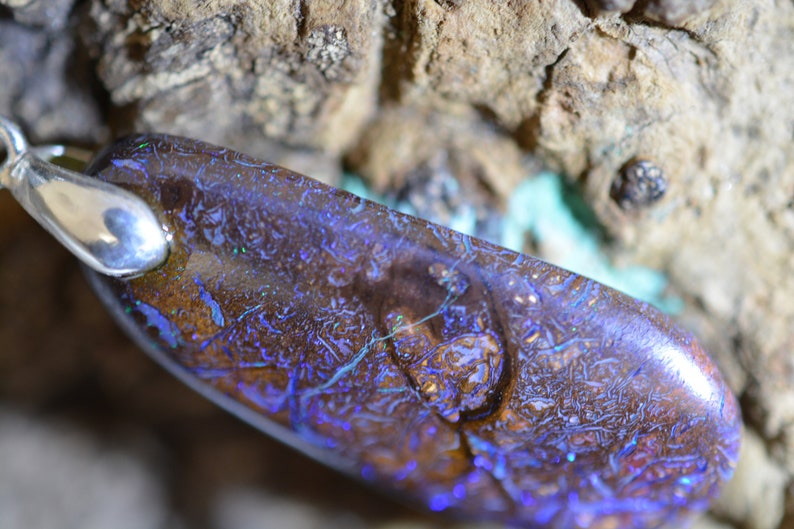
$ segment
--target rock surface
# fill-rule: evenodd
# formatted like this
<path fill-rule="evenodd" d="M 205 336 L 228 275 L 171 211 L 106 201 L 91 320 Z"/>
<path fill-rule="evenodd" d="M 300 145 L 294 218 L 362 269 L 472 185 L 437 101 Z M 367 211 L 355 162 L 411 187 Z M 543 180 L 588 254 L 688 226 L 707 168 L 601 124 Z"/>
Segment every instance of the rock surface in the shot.
<path fill-rule="evenodd" d="M 396 189 L 433 167 L 459 175 L 463 191 L 497 210 L 530 166 L 544 165 L 562 171 L 580 190 L 610 237 L 607 249 L 616 261 L 641 263 L 663 269 L 687 303 L 682 319 L 701 336 L 741 398 L 747 424 L 765 445 L 758 458 L 785 473 L 773 486 L 794 506 L 794 494 L 786 487 L 794 475 L 794 369 L 790 345 L 794 336 L 794 279 L 791 272 L 794 249 L 794 117 L 794 4 L 781 1 L 559 1 L 500 4 L 482 1 L 269 2 L 215 0 L 199 4 L 172 0 L 60 2 L 56 25 L 46 24 L 45 1 L 0 1 L 0 111 L 20 120 L 34 141 L 69 140 L 96 143 L 130 129 L 180 133 L 228 145 L 329 180 L 338 177 L 340 157 L 382 190 Z M 53 380 L 76 387 L 104 361 L 94 337 L 109 350 L 129 347 L 88 313 L 70 316 L 45 307 L 87 295 L 65 256 L 51 260 L 52 250 L 1 212 L 5 287 L 19 294 L 2 306 L 3 330 L 15 352 L 2 359 L 12 376 L 2 386 L 2 398 L 17 403 L 52 402 Z M 609 196 L 614 182 L 631 159 L 646 159 L 665 172 L 666 196 L 649 206 L 625 211 Z M 722 509 L 722 521 L 739 525 L 749 523 L 751 509 Z M 768 504 L 770 521 L 784 516 L 782 504 Z M 49 357 L 57 345 L 83 354 Z M 744 498 L 760 500 L 747 480 Z"/>

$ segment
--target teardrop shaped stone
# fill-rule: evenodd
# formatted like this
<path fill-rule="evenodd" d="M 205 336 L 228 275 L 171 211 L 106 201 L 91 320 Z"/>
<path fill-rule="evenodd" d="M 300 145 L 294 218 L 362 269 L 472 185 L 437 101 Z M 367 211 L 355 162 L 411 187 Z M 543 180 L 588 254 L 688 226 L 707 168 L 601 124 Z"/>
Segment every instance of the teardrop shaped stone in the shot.
<path fill-rule="evenodd" d="M 100 155 L 88 172 L 136 192 L 151 204 L 172 236 L 170 257 L 163 268 L 129 280 L 91 275 L 93 284 L 118 321 L 139 344 L 189 385 L 255 426 L 323 462 L 425 507 L 473 519 L 493 519 L 532 528 L 637 528 L 682 525 L 714 497 L 735 468 L 740 438 L 738 405 L 715 366 L 694 339 L 653 308 L 598 283 L 543 262 L 397 212 L 240 153 L 187 139 L 152 135 L 129 138 Z"/>

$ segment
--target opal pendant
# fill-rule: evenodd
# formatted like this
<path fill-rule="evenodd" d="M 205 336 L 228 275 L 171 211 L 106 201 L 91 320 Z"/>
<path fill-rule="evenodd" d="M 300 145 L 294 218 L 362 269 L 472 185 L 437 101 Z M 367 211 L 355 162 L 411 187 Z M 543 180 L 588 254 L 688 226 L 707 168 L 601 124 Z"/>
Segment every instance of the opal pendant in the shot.
<path fill-rule="evenodd" d="M 194 389 L 265 432 L 319 460 L 412 503 L 468 519 L 491 519 L 529 528 L 623 528 L 682 527 L 714 497 L 733 472 L 738 453 L 741 423 L 736 401 L 715 366 L 694 339 L 653 308 L 598 283 L 543 262 L 400 213 L 243 154 L 188 139 L 145 134 L 123 140 L 97 157 L 87 173 L 146 200 L 167 232 L 171 251 L 163 266 L 135 278 L 117 278 L 90 272 L 90 281 L 118 322 L 143 349 Z"/>

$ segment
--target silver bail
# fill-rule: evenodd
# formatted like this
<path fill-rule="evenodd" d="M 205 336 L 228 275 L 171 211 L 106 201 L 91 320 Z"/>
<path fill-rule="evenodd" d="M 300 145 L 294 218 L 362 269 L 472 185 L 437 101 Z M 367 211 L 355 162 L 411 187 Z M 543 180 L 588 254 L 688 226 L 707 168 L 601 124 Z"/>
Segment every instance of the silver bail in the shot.
<path fill-rule="evenodd" d="M 0 187 L 6 187 L 29 214 L 85 264 L 99 273 L 112 276 L 131 276 L 143 274 L 161 265 L 169 255 L 168 235 L 148 205 L 139 197 L 118 187 L 61 167 L 40 158 L 29 147 L 19 128 L 12 122 L 0 115 L 0 154 L 5 148 L 6 158 L 0 165 Z"/>

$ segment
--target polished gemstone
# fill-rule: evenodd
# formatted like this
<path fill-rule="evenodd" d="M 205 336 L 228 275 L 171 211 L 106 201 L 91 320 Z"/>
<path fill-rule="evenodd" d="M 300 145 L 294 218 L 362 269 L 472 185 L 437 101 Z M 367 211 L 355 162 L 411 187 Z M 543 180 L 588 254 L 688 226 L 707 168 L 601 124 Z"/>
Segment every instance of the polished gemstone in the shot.
<path fill-rule="evenodd" d="M 736 401 L 716 368 L 697 342 L 655 309 L 600 284 L 538 260 L 382 207 L 279 167 L 228 150 L 187 139 L 152 135 L 130 138 L 109 149 L 92 164 L 91 173 L 136 192 L 153 206 L 172 238 L 170 255 L 163 268 L 129 280 L 92 275 L 92 282 L 120 323 L 142 347 L 194 388 L 261 429 L 328 464 L 429 509 L 477 519 L 494 519 L 533 528 L 634 528 L 684 525 L 691 515 L 705 508 L 734 470 L 740 438 L 740 420 Z"/>

